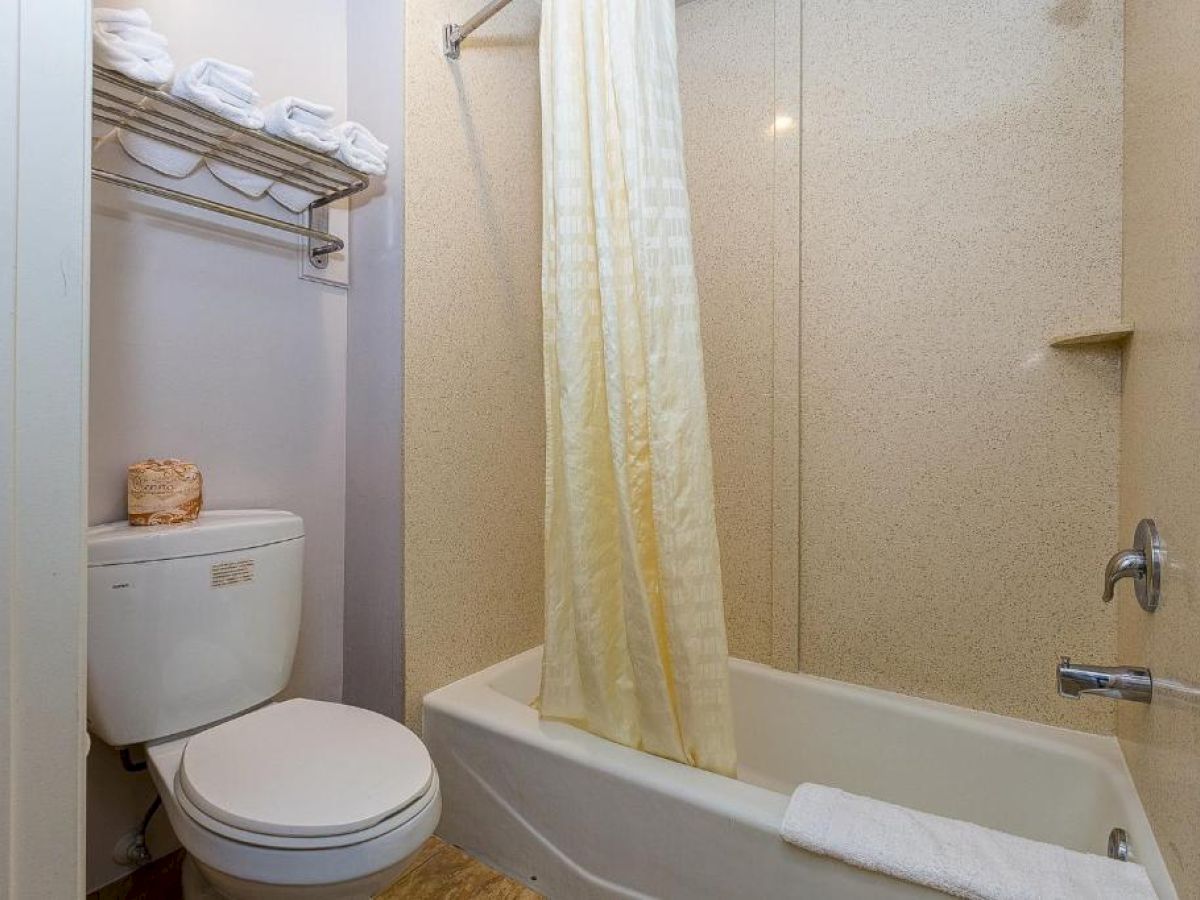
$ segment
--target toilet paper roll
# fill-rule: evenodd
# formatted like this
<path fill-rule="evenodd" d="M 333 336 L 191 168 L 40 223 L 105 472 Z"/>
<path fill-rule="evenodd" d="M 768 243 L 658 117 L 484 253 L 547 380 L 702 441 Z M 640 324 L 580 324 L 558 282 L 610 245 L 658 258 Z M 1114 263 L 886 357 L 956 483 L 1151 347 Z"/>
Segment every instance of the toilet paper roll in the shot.
<path fill-rule="evenodd" d="M 192 463 L 179 459 L 148 459 L 130 465 L 128 471 L 128 516 L 131 525 L 157 525 L 186 523 L 197 519 L 202 506 L 202 477 L 198 468 Z"/>

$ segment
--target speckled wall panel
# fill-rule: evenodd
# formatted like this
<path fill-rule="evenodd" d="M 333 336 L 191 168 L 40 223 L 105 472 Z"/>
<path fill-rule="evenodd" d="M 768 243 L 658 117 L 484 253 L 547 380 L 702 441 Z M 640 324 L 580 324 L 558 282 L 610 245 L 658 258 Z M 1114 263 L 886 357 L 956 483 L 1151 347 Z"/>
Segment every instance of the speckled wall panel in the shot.
<path fill-rule="evenodd" d="M 725 605 L 731 655 L 767 663 L 771 650 L 771 579 L 772 227 L 772 144 L 770 128 L 773 76 L 770 31 L 775 0 L 693 0 L 677 9 L 681 97 L 684 119 L 686 160 L 700 301 Z"/>
<path fill-rule="evenodd" d="M 770 664 L 794 672 L 798 667 L 799 638 L 800 496 L 800 336 L 801 320 L 800 247 L 801 225 L 801 44 L 802 4 L 793 0 L 776 0 L 773 26 L 775 91 L 774 95 L 773 284 L 773 419 L 772 484 L 773 512 L 772 587 L 772 649 Z"/>
<path fill-rule="evenodd" d="M 798 404 L 799 4 L 769 0 L 694 0 L 678 8 L 679 65 L 687 168 L 701 306 L 719 532 L 730 651 L 735 656 L 795 669 L 798 592 Z M 775 134 L 776 110 L 792 120 Z"/>
<path fill-rule="evenodd" d="M 1099 574 L 1116 541 L 1119 358 L 1109 349 L 1050 351 L 1047 336 L 1117 317 L 1120 311 L 1121 121 L 1122 10 L 1120 0 L 954 4 L 931 0 L 805 0 L 803 16 L 801 603 L 801 666 L 806 671 L 1009 715 L 1098 732 L 1113 728 L 1113 705 L 1059 699 L 1051 672 L 1058 654 L 1105 663 L 1115 656 L 1115 611 L 1099 602 Z"/>
<path fill-rule="evenodd" d="M 1120 663 L 1150 666 L 1155 679 L 1152 705 L 1121 704 L 1118 733 L 1162 852 L 1181 898 L 1200 898 L 1200 290 L 1197 248 L 1200 240 L 1200 10 L 1195 3 L 1130 3 L 1126 8 L 1124 303 L 1137 329 L 1127 349 L 1122 411 L 1119 538 L 1125 547 L 1139 518 L 1154 517 L 1168 552 L 1161 607 L 1152 616 L 1141 610 L 1127 584 L 1118 588 Z"/>
<path fill-rule="evenodd" d="M 540 223 L 541 193 L 536 4 L 513 3 L 468 40 L 457 63 L 442 57 L 440 31 L 444 23 L 462 21 L 479 9 L 480 0 L 425 0 L 407 3 L 405 386 L 405 576 L 406 718 L 419 724 L 424 693 L 539 643 L 542 635 L 542 517 L 544 456 L 540 292 Z"/>

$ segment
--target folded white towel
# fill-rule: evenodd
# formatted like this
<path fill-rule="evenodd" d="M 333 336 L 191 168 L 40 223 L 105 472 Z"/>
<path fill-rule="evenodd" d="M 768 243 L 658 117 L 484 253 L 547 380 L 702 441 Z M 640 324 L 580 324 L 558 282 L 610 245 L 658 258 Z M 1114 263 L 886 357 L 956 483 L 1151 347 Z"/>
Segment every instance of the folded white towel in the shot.
<path fill-rule="evenodd" d="M 387 161 L 388 147 L 377 139 L 364 125 L 351 121 L 345 121 L 333 129 L 339 144 L 334 155 L 337 159 L 354 169 L 369 175 L 384 175 L 387 170 Z"/>
<path fill-rule="evenodd" d="M 268 133 L 299 144 L 321 153 L 333 153 L 339 148 L 339 142 L 329 122 L 335 110 L 330 107 L 289 96 L 270 104 L 264 111 L 266 121 L 264 127 Z"/>
<path fill-rule="evenodd" d="M 253 73 L 247 69 L 216 59 L 204 58 L 181 70 L 170 90 L 174 96 L 191 102 L 221 117 L 247 128 L 262 129 L 265 120 L 262 110 L 258 108 L 259 95 L 253 88 Z"/>
<path fill-rule="evenodd" d="M 272 179 L 253 173 L 239 167 L 209 158 L 204 161 L 212 175 L 227 185 L 250 197 L 255 198 L 261 197 L 272 184 Z"/>
<path fill-rule="evenodd" d="M 182 178 L 188 176 L 198 167 L 202 160 L 202 155 L 182 149 L 125 129 L 118 129 L 117 139 L 126 153 L 138 162 L 159 172 L 173 177 Z"/>
<path fill-rule="evenodd" d="M 134 80 L 154 86 L 162 86 L 169 82 L 174 71 L 174 65 L 168 52 L 166 38 L 151 30 L 149 15 L 142 9 L 121 10 L 97 7 L 93 12 L 93 50 L 94 62 L 103 68 L 114 70 Z"/>
<path fill-rule="evenodd" d="M 274 200 L 290 210 L 297 213 L 304 211 L 308 206 L 318 198 L 318 194 L 285 184 L 277 182 L 270 185 L 268 193 Z"/>
<path fill-rule="evenodd" d="M 1154 900 L 1156 894 L 1143 867 L 1012 835 L 970 823 L 924 813 L 817 784 L 801 784 L 793 794 L 780 831 L 784 840 L 810 851 L 971 900 Z"/>

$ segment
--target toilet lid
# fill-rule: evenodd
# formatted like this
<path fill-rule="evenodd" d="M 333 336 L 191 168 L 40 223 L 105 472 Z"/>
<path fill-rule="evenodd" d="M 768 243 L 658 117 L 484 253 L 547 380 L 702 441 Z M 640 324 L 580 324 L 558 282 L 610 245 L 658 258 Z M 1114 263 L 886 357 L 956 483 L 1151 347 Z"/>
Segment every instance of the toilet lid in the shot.
<path fill-rule="evenodd" d="M 422 796 L 432 783 L 433 765 L 423 743 L 405 726 L 376 713 L 346 705 L 295 698 L 259 709 L 191 737 L 184 750 L 178 781 L 189 799 L 203 812 L 225 824 L 259 834 L 286 836 L 328 836 L 364 830 L 392 815 Z"/>

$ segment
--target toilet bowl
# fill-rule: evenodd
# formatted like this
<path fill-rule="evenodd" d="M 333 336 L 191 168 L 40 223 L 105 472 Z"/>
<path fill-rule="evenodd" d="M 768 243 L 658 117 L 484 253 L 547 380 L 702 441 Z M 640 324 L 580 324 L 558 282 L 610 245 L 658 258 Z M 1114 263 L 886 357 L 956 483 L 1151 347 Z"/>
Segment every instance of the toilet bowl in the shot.
<path fill-rule="evenodd" d="M 184 880 L 186 900 L 225 898 L 232 900 L 272 900 L 276 898 L 369 898 L 389 885 L 437 826 L 441 803 L 437 777 L 424 746 L 407 728 L 385 717 L 349 706 L 306 700 L 292 700 L 260 708 L 192 736 L 151 744 L 147 749 L 148 764 L 173 828 L 190 857 Z"/>
<path fill-rule="evenodd" d="M 187 852 L 183 887 L 186 900 L 367 900 L 393 882 L 437 825 L 442 805 L 437 774 L 421 740 L 401 724 L 377 713 L 342 704 L 300 698 L 274 702 L 290 675 L 299 630 L 304 532 L 300 518 L 280 510 L 206 512 L 192 525 L 137 527 L 121 522 L 89 529 L 89 728 L 113 747 L 144 745 L 150 772 L 174 831 Z"/>

